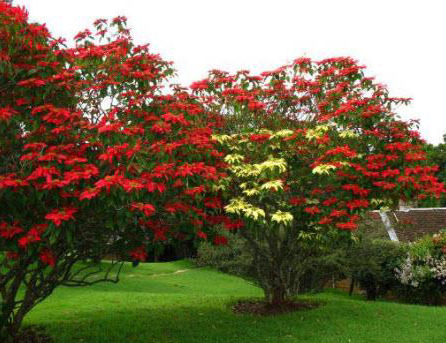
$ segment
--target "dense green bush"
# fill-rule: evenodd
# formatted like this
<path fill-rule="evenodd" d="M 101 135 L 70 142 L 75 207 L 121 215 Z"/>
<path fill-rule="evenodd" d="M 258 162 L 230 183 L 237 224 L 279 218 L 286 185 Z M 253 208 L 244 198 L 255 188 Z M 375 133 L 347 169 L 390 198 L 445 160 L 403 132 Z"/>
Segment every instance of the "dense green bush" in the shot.
<path fill-rule="evenodd" d="M 389 291 L 400 300 L 410 303 L 429 305 L 439 305 L 444 303 L 446 291 L 446 233 L 442 232 L 432 236 L 426 236 L 411 244 L 397 243 L 390 241 L 376 239 L 364 234 L 359 234 L 356 242 L 348 249 L 347 258 L 347 274 L 352 278 L 352 286 L 357 283 L 366 293 L 366 299 L 373 300 L 386 295 Z"/>
<path fill-rule="evenodd" d="M 346 258 L 345 249 L 344 249 L 338 247 L 331 250 L 327 250 L 309 258 L 309 264 L 305 269 L 301 278 L 299 292 L 300 293 L 318 292 L 324 289 L 330 281 L 333 282 L 343 278 L 346 273 L 345 262 Z"/>
<path fill-rule="evenodd" d="M 324 250 L 313 251 L 311 255 L 307 255 L 303 246 L 301 250 L 301 256 L 295 255 L 293 260 L 301 266 L 302 273 L 297 276 L 297 294 L 321 291 L 328 282 L 347 276 L 351 278 L 352 282 L 365 291 L 367 300 L 375 300 L 390 293 L 405 302 L 432 305 L 442 304 L 446 290 L 446 234 L 428 236 L 412 244 L 375 239 L 360 232 L 355 241 L 334 246 Z M 211 266 L 221 271 L 242 277 L 257 285 L 261 282 L 257 277 L 253 255 L 246 241 L 237 234 L 226 234 L 228 241 L 227 245 L 214 245 L 208 242 L 201 243 L 198 249 L 196 264 L 200 266 Z"/>
<path fill-rule="evenodd" d="M 201 243 L 198 249 L 197 257 L 195 261 L 198 266 L 211 266 L 221 271 L 242 277 L 259 286 L 261 280 L 257 279 L 253 255 L 246 241 L 237 234 L 227 234 L 229 244 L 217 246 L 207 242 Z M 322 291 L 327 282 L 333 279 L 345 274 L 345 256 L 344 249 L 332 247 L 326 250 L 314 251 L 309 256 L 302 248 L 300 256 L 295 256 L 295 263 L 302 265 L 302 273 L 297 276 L 296 284 L 297 286 L 297 293 L 304 293 Z"/>
<path fill-rule="evenodd" d="M 216 245 L 206 241 L 203 242 L 199 245 L 195 262 L 199 266 L 211 266 L 223 272 L 235 275 L 249 279 L 254 275 L 253 270 L 253 259 L 250 255 L 243 239 L 236 234 L 226 234 L 229 242 L 225 245 Z"/>
<path fill-rule="evenodd" d="M 387 292 L 397 287 L 398 283 L 394 271 L 400 260 L 404 259 L 407 251 L 407 246 L 402 243 L 398 243 L 390 241 L 373 239 L 362 234 L 358 239 L 351 247 L 348 252 L 347 259 L 348 273 L 352 280 L 352 285 L 356 282 L 366 293 L 367 300 L 374 300 L 378 297 L 386 295 Z"/>

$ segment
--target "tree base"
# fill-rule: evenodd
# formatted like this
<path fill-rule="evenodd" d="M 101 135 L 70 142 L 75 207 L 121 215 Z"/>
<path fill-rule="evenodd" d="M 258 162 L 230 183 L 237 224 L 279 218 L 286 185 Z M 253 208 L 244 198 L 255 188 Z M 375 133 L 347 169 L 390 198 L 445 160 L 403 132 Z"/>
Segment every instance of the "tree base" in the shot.
<path fill-rule="evenodd" d="M 49 335 L 45 333 L 45 329 L 43 327 L 39 326 L 29 326 L 20 330 L 19 334 L 12 340 L 12 343 L 54 343 L 53 339 Z"/>
<path fill-rule="evenodd" d="M 286 301 L 276 304 L 271 304 L 265 301 L 261 300 L 256 301 L 250 300 L 245 301 L 239 301 L 232 307 L 232 311 L 237 314 L 252 314 L 262 316 L 269 316 L 298 311 L 305 310 L 313 309 L 318 307 L 322 304 L 320 303 L 309 301 Z"/>

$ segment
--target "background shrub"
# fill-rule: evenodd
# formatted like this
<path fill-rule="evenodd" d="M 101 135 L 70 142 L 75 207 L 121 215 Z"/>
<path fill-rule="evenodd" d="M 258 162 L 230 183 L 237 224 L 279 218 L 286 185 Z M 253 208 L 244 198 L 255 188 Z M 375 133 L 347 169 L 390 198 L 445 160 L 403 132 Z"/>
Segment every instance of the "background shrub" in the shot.
<path fill-rule="evenodd" d="M 214 245 L 208 242 L 202 242 L 199 246 L 195 263 L 199 266 L 211 266 L 223 272 L 239 276 L 258 285 L 262 282 L 256 276 L 255 264 L 253 255 L 245 240 L 239 234 L 226 234 L 228 241 L 228 245 Z M 325 285 L 330 281 L 334 279 L 338 279 L 346 273 L 345 264 L 346 259 L 345 250 L 338 247 L 332 247 L 324 251 L 313 251 L 312 257 L 302 253 L 301 259 L 297 255 L 295 262 L 303 265 L 302 272 L 296 281 L 298 293 L 305 293 L 322 291 Z"/>
<path fill-rule="evenodd" d="M 215 245 L 207 241 L 201 242 L 198 248 L 196 262 L 197 266 L 211 266 L 223 272 L 239 276 L 248 279 L 252 279 L 253 275 L 253 259 L 250 255 L 243 239 L 236 234 L 226 234 L 228 241 L 227 245 Z"/>
<path fill-rule="evenodd" d="M 360 235 L 357 241 L 351 247 L 348 252 L 347 263 L 349 271 L 349 275 L 352 279 L 352 283 L 358 284 L 366 293 L 367 300 L 374 300 L 378 297 L 386 295 L 387 292 L 395 288 L 398 284 L 394 270 L 398 265 L 400 260 L 404 258 L 407 252 L 407 245 L 387 240 L 383 240 L 373 239 L 365 235 Z"/>
<path fill-rule="evenodd" d="M 399 297 L 406 302 L 428 305 L 439 305 L 443 303 L 446 290 L 446 234 L 443 232 L 432 236 L 425 236 L 414 243 L 410 245 L 406 257 L 400 260 L 394 271 L 396 279 L 400 282 L 396 288 L 396 291 Z"/>

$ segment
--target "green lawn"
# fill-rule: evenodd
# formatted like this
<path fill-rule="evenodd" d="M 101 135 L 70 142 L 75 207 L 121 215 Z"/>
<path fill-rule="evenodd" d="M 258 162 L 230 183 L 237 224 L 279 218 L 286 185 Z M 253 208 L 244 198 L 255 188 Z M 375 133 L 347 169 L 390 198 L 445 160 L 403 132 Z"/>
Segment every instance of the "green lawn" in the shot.
<path fill-rule="evenodd" d="M 328 292 L 308 298 L 324 301 L 325 305 L 315 309 L 272 317 L 256 317 L 249 315 L 236 315 L 231 312 L 229 304 L 237 299 L 262 296 L 261 291 L 242 280 L 207 268 L 197 268 L 185 261 L 171 263 L 143 264 L 135 268 L 126 264 L 120 284 L 100 284 L 87 288 L 60 288 L 46 301 L 35 308 L 27 319 L 26 324 L 44 325 L 57 342 L 69 343 L 74 342 L 96 343 L 103 342 L 126 342 L 131 343 L 168 342 L 353 342 L 446 342 L 446 308 L 437 308 L 399 304 L 387 302 L 368 302 L 336 292 Z"/>

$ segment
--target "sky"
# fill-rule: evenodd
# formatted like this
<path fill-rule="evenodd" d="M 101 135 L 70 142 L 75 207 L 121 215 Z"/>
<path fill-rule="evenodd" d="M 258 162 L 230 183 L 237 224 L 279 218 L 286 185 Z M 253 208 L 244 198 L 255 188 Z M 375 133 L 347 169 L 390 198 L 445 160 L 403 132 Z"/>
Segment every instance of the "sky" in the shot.
<path fill-rule="evenodd" d="M 173 61 L 178 74 L 177 82 L 187 86 L 194 81 L 204 79 L 211 68 L 234 72 L 243 68 L 255 73 L 274 69 L 302 56 L 318 59 L 339 56 L 351 56 L 367 67 L 366 76 L 374 76 L 378 82 L 387 85 L 391 97 L 413 97 L 412 105 L 397 109 L 404 119 L 419 119 L 422 137 L 432 144 L 440 143 L 446 131 L 446 107 L 443 103 L 446 98 L 446 47 L 444 43 L 446 28 L 444 17 L 446 6 L 443 0 L 354 0 L 254 0 L 78 0 L 72 1 L 50 0 L 13 0 L 14 4 L 25 6 L 30 13 L 30 20 L 46 24 L 53 36 L 66 38 L 69 44 L 76 33 L 86 28 L 91 28 L 94 20 L 100 18 L 112 18 L 119 15 L 126 16 L 136 43 L 149 43 L 153 53 L 158 53 L 166 60 Z"/>

